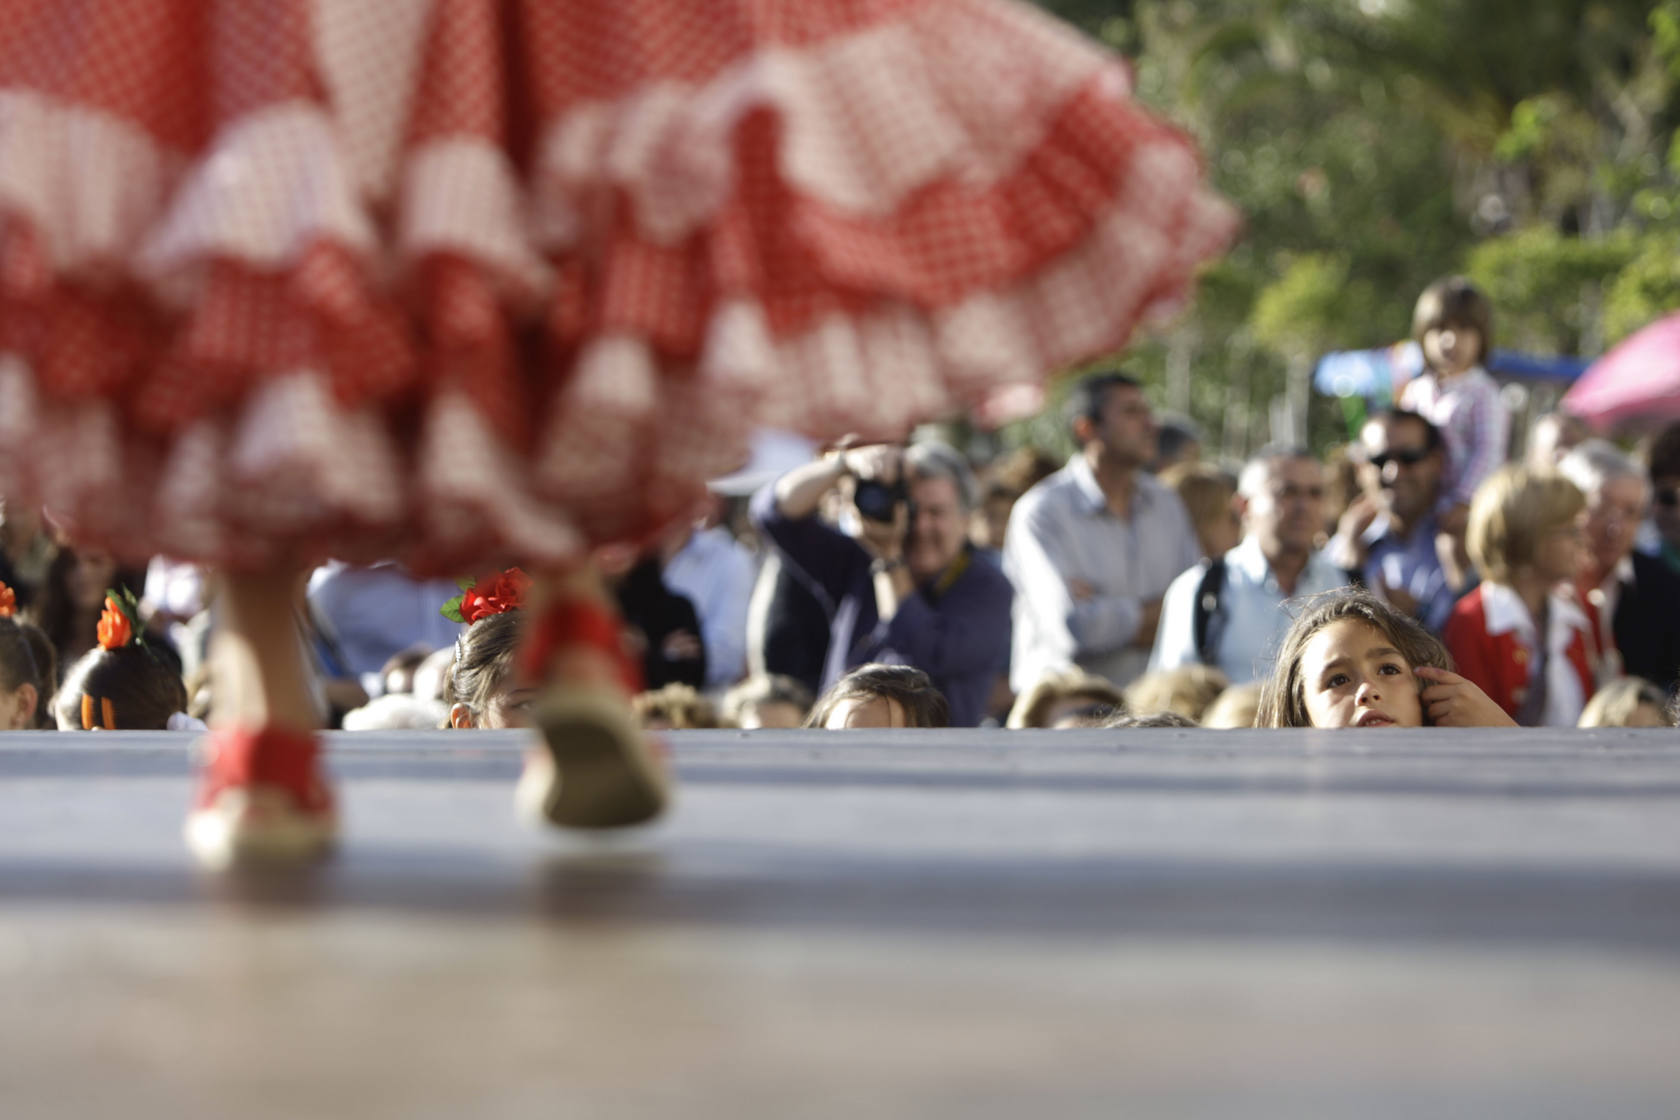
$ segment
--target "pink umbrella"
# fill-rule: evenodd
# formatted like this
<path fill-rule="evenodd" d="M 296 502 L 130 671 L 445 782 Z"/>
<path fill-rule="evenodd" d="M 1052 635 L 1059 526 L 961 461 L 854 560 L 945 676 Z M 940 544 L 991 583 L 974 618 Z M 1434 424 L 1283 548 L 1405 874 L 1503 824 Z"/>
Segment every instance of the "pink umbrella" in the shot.
<path fill-rule="evenodd" d="M 1592 425 L 1603 430 L 1622 425 L 1654 427 L 1680 418 L 1680 313 L 1670 315 L 1636 332 L 1590 366 L 1564 397 L 1561 407 L 1583 418 Z"/>

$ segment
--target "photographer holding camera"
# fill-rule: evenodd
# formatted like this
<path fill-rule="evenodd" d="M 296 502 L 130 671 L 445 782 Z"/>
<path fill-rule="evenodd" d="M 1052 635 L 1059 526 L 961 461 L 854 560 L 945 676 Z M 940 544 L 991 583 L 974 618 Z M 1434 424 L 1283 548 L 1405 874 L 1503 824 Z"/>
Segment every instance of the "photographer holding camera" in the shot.
<path fill-rule="evenodd" d="M 995 553 L 969 546 L 965 530 L 976 496 L 976 483 L 960 453 L 941 443 L 922 442 L 903 447 L 879 444 L 841 448 L 788 473 L 753 497 L 752 520 L 790 566 L 811 586 L 828 610 L 831 634 L 822 683 L 824 689 L 857 665 L 873 662 L 910 665 L 926 672 L 949 701 L 952 726 L 976 726 L 984 715 L 994 681 L 1008 669 L 1012 591 Z M 835 528 L 817 515 L 830 500 L 838 500 Z"/>

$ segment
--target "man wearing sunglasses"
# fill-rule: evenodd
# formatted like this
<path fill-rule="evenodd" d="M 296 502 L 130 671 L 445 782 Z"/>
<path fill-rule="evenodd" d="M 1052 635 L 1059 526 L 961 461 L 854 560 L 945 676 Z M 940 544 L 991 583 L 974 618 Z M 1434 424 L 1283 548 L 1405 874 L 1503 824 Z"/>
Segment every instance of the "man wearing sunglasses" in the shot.
<path fill-rule="evenodd" d="M 1473 574 L 1452 561 L 1451 539 L 1443 537 L 1435 513 L 1442 490 L 1446 453 L 1439 430 L 1420 415 L 1394 408 L 1373 414 L 1362 428 L 1359 444 L 1361 492 L 1342 517 L 1328 554 L 1337 564 L 1360 572 L 1367 586 L 1438 633 L 1457 599 L 1476 583 Z"/>

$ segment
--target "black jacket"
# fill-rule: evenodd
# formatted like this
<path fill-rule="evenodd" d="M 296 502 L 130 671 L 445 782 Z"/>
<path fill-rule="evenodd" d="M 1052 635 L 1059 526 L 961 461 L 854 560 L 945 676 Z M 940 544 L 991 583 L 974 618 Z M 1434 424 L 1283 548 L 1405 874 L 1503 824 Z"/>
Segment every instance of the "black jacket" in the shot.
<path fill-rule="evenodd" d="M 689 599 L 670 590 L 664 583 L 659 560 L 650 557 L 642 560 L 624 578 L 616 592 L 624 620 L 646 643 L 642 666 L 645 686 L 652 691 L 671 683 L 688 684 L 698 689 L 704 684 L 705 660 L 703 646 L 690 655 L 675 655 L 665 648 L 665 641 L 680 631 L 700 637 L 700 626 L 695 608 Z"/>
<path fill-rule="evenodd" d="M 1623 585 L 1612 623 L 1612 631 L 1627 674 L 1647 679 L 1667 691 L 1672 691 L 1680 679 L 1680 578 L 1660 559 L 1635 552 L 1632 556 L 1634 577 L 1631 583 Z"/>

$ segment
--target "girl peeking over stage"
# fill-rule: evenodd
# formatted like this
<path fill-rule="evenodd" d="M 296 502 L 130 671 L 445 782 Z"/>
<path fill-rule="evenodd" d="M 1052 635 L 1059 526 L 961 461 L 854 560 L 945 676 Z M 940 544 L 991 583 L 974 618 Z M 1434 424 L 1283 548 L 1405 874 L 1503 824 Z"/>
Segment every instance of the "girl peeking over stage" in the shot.
<path fill-rule="evenodd" d="M 1451 671 L 1451 659 L 1442 643 L 1412 619 L 1365 591 L 1350 587 L 1311 598 L 1284 638 L 1272 676 L 1264 683 L 1255 727 L 1421 727 L 1516 726 L 1509 716 L 1473 683 Z"/>

